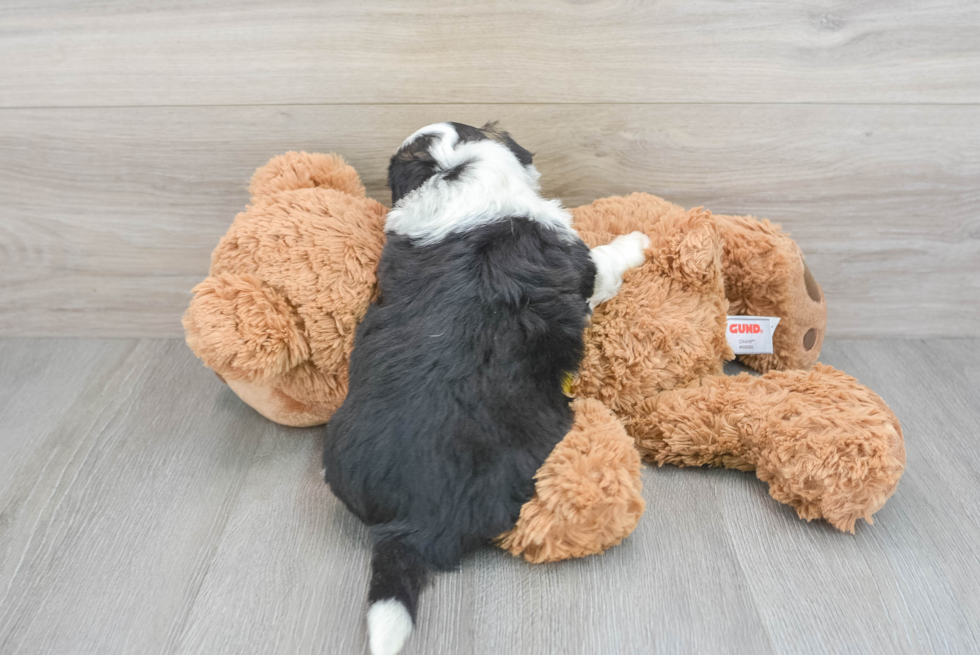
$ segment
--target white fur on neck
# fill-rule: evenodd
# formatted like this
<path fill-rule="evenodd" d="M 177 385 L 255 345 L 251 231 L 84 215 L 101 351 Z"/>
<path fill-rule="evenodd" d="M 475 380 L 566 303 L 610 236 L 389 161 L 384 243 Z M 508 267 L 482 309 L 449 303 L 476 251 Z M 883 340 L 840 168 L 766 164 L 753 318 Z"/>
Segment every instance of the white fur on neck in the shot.
<path fill-rule="evenodd" d="M 459 143 L 458 135 L 451 124 L 441 123 L 422 128 L 406 140 L 406 145 L 423 134 L 437 135 L 428 149 L 438 165 L 438 171 L 417 189 L 403 197 L 387 215 L 385 231 L 411 238 L 421 245 L 437 243 L 453 232 L 463 232 L 509 217 L 525 217 L 543 224 L 571 238 L 577 238 L 572 228 L 572 218 L 558 200 L 546 200 L 539 195 L 538 172 L 532 165 L 525 167 L 507 147 L 491 139 Z M 460 164 L 466 164 L 465 170 L 454 181 L 445 181 L 444 174 Z"/>

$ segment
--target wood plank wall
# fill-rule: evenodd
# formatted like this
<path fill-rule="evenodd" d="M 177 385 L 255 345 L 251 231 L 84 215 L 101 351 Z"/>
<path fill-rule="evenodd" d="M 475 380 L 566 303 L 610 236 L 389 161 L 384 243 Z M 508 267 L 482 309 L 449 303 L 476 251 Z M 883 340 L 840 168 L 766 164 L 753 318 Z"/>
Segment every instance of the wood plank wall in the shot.
<path fill-rule="evenodd" d="M 675 0 L 664 2 L 467 2 L 463 0 L 367 2 L 212 0 L 196 2 L 13 0 L 0 4 L 0 336 L 181 336 L 179 320 L 193 285 L 207 273 L 210 250 L 246 201 L 249 173 L 272 156 L 288 149 L 340 152 L 359 169 L 372 195 L 387 202 L 384 178 L 387 156 L 417 127 L 443 119 L 477 124 L 496 118 L 535 154 L 545 190 L 572 206 L 606 195 L 646 190 L 686 206 L 703 205 L 719 213 L 749 213 L 778 221 L 799 241 L 829 300 L 829 336 L 980 336 L 980 3 L 970 0 L 757 1 Z"/>

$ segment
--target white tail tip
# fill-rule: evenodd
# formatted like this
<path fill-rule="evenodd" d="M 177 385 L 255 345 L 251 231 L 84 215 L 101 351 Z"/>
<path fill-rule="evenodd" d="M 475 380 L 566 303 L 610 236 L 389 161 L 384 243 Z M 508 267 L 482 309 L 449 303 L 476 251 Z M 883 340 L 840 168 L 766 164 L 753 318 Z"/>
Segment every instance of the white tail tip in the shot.
<path fill-rule="evenodd" d="M 387 599 L 373 603 L 367 614 L 367 621 L 370 651 L 372 655 L 396 655 L 402 648 L 413 627 L 412 619 L 404 605 L 396 599 Z"/>

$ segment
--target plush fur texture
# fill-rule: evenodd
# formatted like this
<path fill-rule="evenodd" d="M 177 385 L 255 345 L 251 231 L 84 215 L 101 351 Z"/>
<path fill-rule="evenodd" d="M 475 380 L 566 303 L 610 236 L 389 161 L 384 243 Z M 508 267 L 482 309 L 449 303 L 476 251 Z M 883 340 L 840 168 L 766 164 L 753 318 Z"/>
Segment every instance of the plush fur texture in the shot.
<path fill-rule="evenodd" d="M 256 172 L 250 185 L 251 203 L 236 219 L 213 253 L 210 276 L 197 286 L 183 321 L 187 342 L 197 355 L 251 405 L 272 421 L 299 426 L 322 424 L 339 407 L 347 392 L 347 368 L 356 330 L 377 290 L 376 269 L 384 243 L 383 225 L 388 208 L 364 196 L 364 189 L 354 169 L 337 156 L 289 153 L 276 157 Z"/>
<path fill-rule="evenodd" d="M 760 221 L 751 217 L 714 215 L 724 247 L 722 258 L 725 294 L 730 304 L 729 313 L 736 315 L 777 316 L 783 318 L 773 336 L 774 350 L 773 354 L 741 355 L 738 359 L 757 371 L 803 369 L 817 362 L 824 338 L 827 310 L 822 291 L 806 264 L 799 246 L 785 233 L 767 220 Z"/>
<path fill-rule="evenodd" d="M 723 293 L 721 239 L 711 213 L 698 208 L 688 211 L 648 194 L 634 194 L 625 197 L 607 198 L 573 210 L 576 227 L 590 248 L 610 242 L 617 235 L 642 229 L 650 240 L 647 260 L 642 266 L 627 273 L 618 295 L 597 308 L 586 336 L 586 353 L 573 391 L 576 396 L 596 398 L 614 411 L 634 438 L 644 433 L 651 418 L 640 410 L 640 403 L 662 391 L 687 384 L 706 375 L 721 374 L 723 361 L 733 356 L 724 335 L 727 306 Z"/>
<path fill-rule="evenodd" d="M 626 274 L 617 297 L 597 307 L 587 332 L 585 356 L 576 384 L 575 425 L 538 470 L 534 497 L 523 506 L 516 526 L 500 541 L 510 552 L 538 562 L 602 552 L 632 530 L 642 510 L 638 464 L 620 451 L 624 427 L 644 458 L 653 463 L 757 468 L 759 477 L 776 487 L 775 499 L 805 508 L 804 518 L 824 517 L 845 530 L 875 511 L 895 488 L 904 465 L 904 448 L 898 423 L 866 419 L 871 390 L 827 367 L 766 377 L 766 386 L 753 386 L 751 377 L 721 378 L 723 360 L 732 357 L 723 334 L 727 312 L 781 316 L 774 358 L 745 360 L 749 366 L 805 369 L 818 360 L 827 309 L 820 287 L 806 269 L 795 243 L 774 225 L 748 217 L 719 216 L 702 209 L 684 209 L 647 193 L 602 199 L 572 211 L 575 226 L 589 246 L 598 246 L 639 228 L 652 240 L 646 263 Z M 275 189 L 269 196 L 253 190 L 253 205 L 237 219 L 222 243 L 234 242 L 237 247 L 216 249 L 212 267 L 226 275 L 254 274 L 259 287 L 274 290 L 298 315 L 308 315 L 304 302 L 314 302 L 340 326 L 357 325 L 375 292 L 375 270 L 383 242 L 383 207 L 375 203 L 333 214 L 319 204 L 320 180 L 343 178 L 346 190 L 330 188 L 357 203 L 348 178 L 335 172 L 353 170 L 330 156 L 288 153 L 258 170 L 254 178 Z M 324 423 L 344 398 L 349 333 L 301 330 L 311 356 L 283 375 L 258 365 L 257 382 L 244 382 L 242 368 L 225 364 L 258 356 L 261 342 L 247 336 L 275 328 L 282 307 L 269 302 L 269 310 L 252 311 L 211 293 L 204 300 L 196 296 L 185 318 L 189 344 L 244 400 L 274 420 L 289 425 Z M 720 457 L 708 462 L 678 441 L 663 438 L 658 425 L 669 419 L 672 434 L 690 433 L 690 438 L 711 443 L 722 424 L 748 425 L 745 415 L 715 387 L 725 384 L 728 393 L 758 398 L 766 429 L 757 437 L 740 430 L 724 430 L 732 439 L 779 440 L 779 467 Z M 265 211 L 272 195 L 293 192 L 302 209 L 292 225 L 297 235 L 286 241 L 280 228 L 266 229 L 287 217 Z M 814 462 L 810 436 L 824 434 L 818 450 L 834 460 L 836 468 L 815 467 L 834 491 L 822 501 L 800 501 L 819 480 L 807 475 Z M 291 248 L 291 242 L 305 243 L 327 225 L 322 247 L 343 257 L 312 257 Z M 676 392 L 686 405 L 683 412 L 668 411 L 658 397 Z M 605 404 L 606 413 L 582 415 L 581 401 Z M 203 306 L 212 317 L 234 316 L 238 326 L 199 318 Z M 794 376 L 806 376 L 805 392 L 793 392 Z M 321 352 L 339 352 L 322 370 L 312 360 L 325 361 Z M 783 411 L 785 398 L 793 398 L 800 415 Z M 807 351 L 802 340 L 812 328 L 815 342 Z M 821 432 L 828 421 L 845 428 Z M 813 393 L 819 400 L 807 406 L 804 395 Z M 595 480 L 623 482 L 596 485 Z M 215 284 L 212 276 L 200 288 Z"/>
<path fill-rule="evenodd" d="M 849 376 L 828 366 L 819 365 L 808 371 L 772 371 L 763 376 L 705 377 L 695 386 L 662 393 L 645 401 L 643 409 L 653 417 L 652 428 L 637 443 L 642 452 L 656 463 L 689 466 L 716 466 L 757 472 L 758 477 L 768 483 L 771 497 L 793 507 L 804 520 L 823 518 L 842 531 L 854 532 L 856 519 L 862 518 L 871 523 L 873 513 L 880 509 L 895 490 L 906 464 L 901 424 L 881 398 Z"/>
<path fill-rule="evenodd" d="M 596 554 L 618 544 L 634 530 L 645 508 L 645 502 L 640 492 L 640 458 L 632 440 L 611 411 L 595 399 L 579 399 L 574 402 L 575 422 L 567 435 L 552 451 L 536 476 L 535 496 L 522 507 L 517 525 L 496 539 L 499 546 L 534 563 L 554 561 Z"/>

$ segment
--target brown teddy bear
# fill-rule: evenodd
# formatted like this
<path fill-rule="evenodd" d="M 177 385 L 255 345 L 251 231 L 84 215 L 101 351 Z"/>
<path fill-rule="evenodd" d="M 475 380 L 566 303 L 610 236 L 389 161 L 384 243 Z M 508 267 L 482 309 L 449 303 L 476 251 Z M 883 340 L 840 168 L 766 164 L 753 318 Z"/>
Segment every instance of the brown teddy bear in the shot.
<path fill-rule="evenodd" d="M 846 374 L 816 363 L 824 334 L 826 310 L 822 291 L 806 266 L 798 246 L 775 225 L 749 217 L 714 215 L 701 208 L 686 210 L 652 195 L 640 193 L 603 199 L 573 210 L 576 229 L 592 248 L 616 237 L 639 229 L 652 239 L 644 265 L 627 273 L 619 295 L 595 309 L 580 373 L 570 386 L 576 418 L 572 429 L 537 472 L 535 496 L 523 506 L 517 525 L 498 539 L 498 545 L 535 563 L 599 553 L 631 533 L 644 509 L 640 478 L 640 456 L 658 464 L 707 465 L 756 471 L 775 499 L 790 505 L 805 519 L 824 518 L 839 529 L 853 532 L 857 518 L 870 519 L 892 494 L 905 467 L 904 445 L 899 421 L 878 396 Z M 289 152 L 257 170 L 250 185 L 251 203 L 236 219 L 212 255 L 210 276 L 198 285 L 183 321 L 188 345 L 243 400 L 269 419 L 292 427 L 324 424 L 345 398 L 348 359 L 357 325 L 377 292 L 375 270 L 383 245 L 386 208 L 366 195 L 357 173 L 338 156 Z M 742 362 L 766 374 L 723 376 L 722 364 L 733 357 L 724 332 L 728 313 L 780 317 L 771 354 L 742 356 Z"/>

